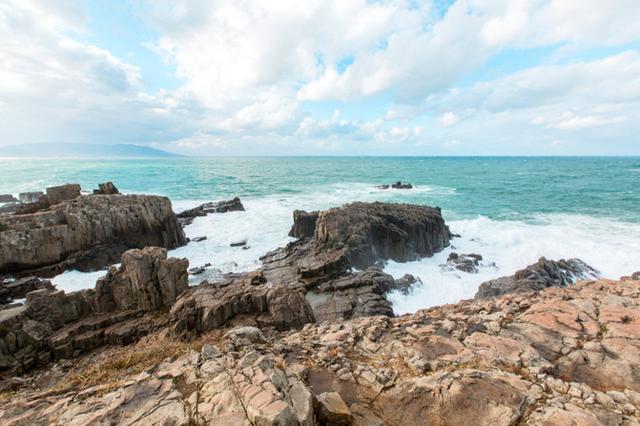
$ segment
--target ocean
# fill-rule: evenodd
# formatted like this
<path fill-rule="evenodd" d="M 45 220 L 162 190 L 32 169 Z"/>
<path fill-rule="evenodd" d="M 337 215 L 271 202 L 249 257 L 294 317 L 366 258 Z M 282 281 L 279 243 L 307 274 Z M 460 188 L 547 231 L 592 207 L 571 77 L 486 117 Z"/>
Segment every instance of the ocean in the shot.
<path fill-rule="evenodd" d="M 90 190 L 102 182 L 113 181 L 122 193 L 148 193 L 169 196 L 176 212 L 205 202 L 240 197 L 247 210 L 198 218 L 186 229 L 187 237 L 207 236 L 207 240 L 173 250 L 170 255 L 188 258 L 192 267 L 208 263 L 223 272 L 251 270 L 259 265 L 259 256 L 292 240 L 287 235 L 292 222 L 292 211 L 324 209 L 355 201 L 400 202 L 439 206 L 452 232 L 462 236 L 452 241 L 452 246 L 431 258 L 405 263 L 388 262 L 384 270 L 396 277 L 409 273 L 419 276 L 424 284 L 408 295 L 391 294 L 395 312 L 399 314 L 472 297 L 482 281 L 512 273 L 544 256 L 551 259 L 578 257 L 597 269 L 602 277 L 614 278 L 640 270 L 640 158 L 633 157 L 333 157 L 202 158 L 183 157 L 164 159 L 63 160 L 22 159 L 0 159 L 0 194 L 40 190 L 48 186 L 71 182 L 80 183 L 83 189 Z M 477 275 L 441 268 L 451 251 L 481 254 L 485 259 Z M 61 288 L 68 291 L 92 287 L 103 271 L 88 274 L 70 271 L 52 280 Z M 396 181 L 410 182 L 415 188 L 408 190 L 380 190 L 375 186 Z M 247 239 L 249 250 L 230 246 L 230 242 Z"/>

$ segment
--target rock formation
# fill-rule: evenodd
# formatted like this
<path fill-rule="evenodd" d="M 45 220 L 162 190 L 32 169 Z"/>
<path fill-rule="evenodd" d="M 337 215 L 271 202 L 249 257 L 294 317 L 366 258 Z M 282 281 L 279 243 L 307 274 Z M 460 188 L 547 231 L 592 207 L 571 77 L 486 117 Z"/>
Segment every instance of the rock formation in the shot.
<path fill-rule="evenodd" d="M 24 305 L 0 311 L 0 373 L 26 371 L 34 367 L 45 365 L 53 359 L 69 358 L 105 344 L 127 344 L 149 332 L 158 319 L 151 316 L 145 317 L 145 313 L 167 310 L 188 285 L 187 274 L 188 263 L 186 259 L 168 258 L 165 248 L 148 247 L 142 250 L 134 249 L 122 254 L 122 266 L 118 269 L 112 267 L 107 276 L 98 281 L 95 289 L 66 293 L 52 288 L 49 282 L 33 284 L 36 289 L 27 293 Z"/>
<path fill-rule="evenodd" d="M 409 183 L 404 183 L 400 181 L 398 181 L 392 184 L 386 184 L 380 185 L 376 188 L 380 189 L 384 189 L 385 190 L 390 188 L 395 189 L 412 189 L 413 185 Z"/>
<path fill-rule="evenodd" d="M 460 254 L 453 252 L 448 256 L 446 265 L 441 265 L 442 267 L 450 269 L 455 269 L 459 270 L 463 272 L 472 273 L 477 273 L 480 262 L 483 258 L 480 254 Z"/>
<path fill-rule="evenodd" d="M 20 201 L 13 196 L 14 195 L 8 194 L 0 194 L 0 203 L 10 203 L 17 202 Z"/>
<path fill-rule="evenodd" d="M 635 425 L 640 415 L 640 281 L 601 281 L 580 282 L 571 286 L 463 302 L 430 309 L 396 318 L 368 317 L 305 325 L 302 330 L 281 332 L 244 326 L 181 344 L 160 331 L 153 334 L 157 337 L 132 347 L 111 351 L 106 358 L 89 354 L 64 370 L 55 364 L 45 373 L 11 381 L 8 386 L 23 387 L 0 404 L 0 414 L 5 425 L 40 423 L 51 424 L 119 423 L 146 424 L 312 425 L 316 424 L 399 425 Z M 111 360 L 135 360 L 135 353 L 144 353 L 150 345 L 155 352 L 165 347 L 182 347 L 168 357 L 163 355 L 133 371 Z M 108 367 L 109 377 L 98 374 Z"/>
<path fill-rule="evenodd" d="M 53 284 L 48 280 L 42 280 L 36 277 L 31 276 L 17 279 L 11 281 L 7 281 L 0 279 L 0 305 L 9 304 L 13 302 L 17 299 L 24 299 L 28 293 L 35 290 L 44 289 L 53 290 L 54 288 Z"/>
<path fill-rule="evenodd" d="M 44 193 L 40 191 L 37 191 L 33 192 L 27 192 L 21 193 L 19 194 L 19 198 L 20 202 L 25 203 L 32 203 L 38 201 L 44 194 Z"/>
<path fill-rule="evenodd" d="M 119 191 L 112 182 L 105 182 L 107 183 L 103 183 L 99 184 L 99 188 L 94 190 L 93 191 L 94 194 L 105 195 L 110 195 L 119 194 Z"/>
<path fill-rule="evenodd" d="M 200 205 L 192 209 L 186 210 L 177 214 L 178 219 L 183 227 L 191 224 L 196 217 L 205 216 L 211 213 L 224 213 L 232 211 L 244 211 L 245 209 L 238 197 L 230 200 L 215 202 L 211 202 Z"/>
<path fill-rule="evenodd" d="M 145 195 L 95 195 L 79 196 L 79 186 L 66 186 L 57 188 L 48 188 L 47 194 L 36 203 L 46 203 L 47 207 L 43 210 L 28 214 L 4 215 L 2 221 L 6 228 L 0 234 L 0 273 L 6 273 L 24 275 L 30 272 L 42 276 L 50 276 L 71 268 L 87 271 L 97 270 L 118 260 L 123 252 L 131 248 L 142 248 L 146 246 L 157 246 L 172 248 L 185 244 L 186 238 L 173 213 L 169 199 L 164 197 Z M 49 205 L 53 200 L 62 200 L 58 204 Z"/>
<path fill-rule="evenodd" d="M 548 287 L 563 287 L 582 279 L 594 278 L 598 276 L 598 272 L 579 259 L 574 259 L 554 261 L 542 257 L 534 264 L 530 265 L 511 276 L 503 277 L 488 281 L 481 284 L 475 296 L 477 298 L 486 298 L 499 296 L 507 293 L 524 292 L 534 290 L 541 290 Z"/>

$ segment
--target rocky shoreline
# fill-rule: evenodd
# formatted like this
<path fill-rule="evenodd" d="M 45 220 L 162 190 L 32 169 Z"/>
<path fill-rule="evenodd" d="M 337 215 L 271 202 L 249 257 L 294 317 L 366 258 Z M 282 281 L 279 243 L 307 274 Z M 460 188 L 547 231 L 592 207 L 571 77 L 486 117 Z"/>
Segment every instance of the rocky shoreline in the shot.
<path fill-rule="evenodd" d="M 5 424 L 245 424 L 249 425 L 562 424 L 636 424 L 640 410 L 640 316 L 640 273 L 617 281 L 595 280 L 597 272 L 578 259 L 553 261 L 543 258 L 510 276 L 482 283 L 475 299 L 396 317 L 386 295 L 393 290 L 408 292 L 421 282 L 412 276 L 395 279 L 381 270 L 387 260 L 403 262 L 431 256 L 447 247 L 453 237 L 438 208 L 406 204 L 354 203 L 320 212 L 294 211 L 290 235 L 296 240 L 261 257 L 262 267 L 247 273 L 225 274 L 214 281 L 188 287 L 188 260 L 168 257 L 165 249 L 188 243 L 182 228 L 201 215 L 245 210 L 239 199 L 207 204 L 174 215 L 168 198 L 119 194 L 113 183 L 105 183 L 91 194 L 81 195 L 79 186 L 62 186 L 0 218 L 0 271 L 16 276 L 38 275 L 0 283 L 0 416 Z M 120 268 L 112 267 L 93 289 L 65 294 L 42 277 L 70 268 L 96 270 L 122 259 Z M 482 255 L 452 253 L 444 267 L 470 273 L 477 272 Z"/>

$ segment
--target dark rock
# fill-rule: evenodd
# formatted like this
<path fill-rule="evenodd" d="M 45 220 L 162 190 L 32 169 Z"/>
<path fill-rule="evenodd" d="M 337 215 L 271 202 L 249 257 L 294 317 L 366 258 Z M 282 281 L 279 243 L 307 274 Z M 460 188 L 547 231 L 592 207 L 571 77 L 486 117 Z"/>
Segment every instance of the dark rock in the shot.
<path fill-rule="evenodd" d="M 315 408 L 318 418 L 319 424 L 330 426 L 351 426 L 354 422 L 354 417 L 350 410 L 341 397 L 339 393 L 335 392 L 324 392 L 316 397 Z"/>
<path fill-rule="evenodd" d="M 66 269 L 78 269 L 82 271 L 94 271 L 116 262 L 127 249 L 151 246 L 174 248 L 186 243 L 184 232 L 177 221 L 168 198 L 148 195 L 93 195 L 76 197 L 33 214 L 3 216 L 2 222 L 9 228 L 0 234 L 0 273 L 10 273 L 23 275 L 30 273 L 41 276 L 50 276 L 60 273 Z"/>
<path fill-rule="evenodd" d="M 389 184 L 385 184 L 377 186 L 378 189 L 382 189 L 385 190 L 390 188 L 395 189 L 412 189 L 413 185 L 409 183 L 403 183 L 400 181 L 398 181 L 390 185 Z"/>
<path fill-rule="evenodd" d="M 294 223 L 289 233 L 289 237 L 300 238 L 310 238 L 314 236 L 315 232 L 316 223 L 319 215 L 319 211 L 308 212 L 301 210 L 295 210 L 293 213 L 293 217 Z"/>
<path fill-rule="evenodd" d="M 208 263 L 202 266 L 189 269 L 188 272 L 191 275 L 198 275 L 204 273 L 208 267 L 212 266 L 210 265 L 212 264 Z"/>
<path fill-rule="evenodd" d="M 0 194 L 0 203 L 8 203 L 18 202 L 20 201 L 13 196 L 14 195 L 8 194 Z"/>
<path fill-rule="evenodd" d="M 233 247 L 242 247 L 247 245 L 247 241 L 245 240 L 241 240 L 243 241 L 239 241 L 230 243 L 230 246 Z"/>
<path fill-rule="evenodd" d="M 420 278 L 416 277 L 411 274 L 406 274 L 402 277 L 394 280 L 393 289 L 400 291 L 402 294 L 407 295 L 411 293 L 416 286 L 422 286 L 422 282 Z"/>
<path fill-rule="evenodd" d="M 207 236 L 203 236 L 199 237 L 196 237 L 190 240 L 193 242 L 199 242 L 207 240 Z"/>
<path fill-rule="evenodd" d="M 632 279 L 635 280 L 640 280 L 640 271 L 633 273 L 631 276 Z"/>
<path fill-rule="evenodd" d="M 542 257 L 534 264 L 530 265 L 511 276 L 503 277 L 488 281 L 481 284 L 474 298 L 488 298 L 500 296 L 507 293 L 515 293 L 531 291 L 539 291 L 549 287 L 565 287 L 578 281 L 584 279 L 595 278 L 599 273 L 580 259 L 573 259 L 554 261 Z"/>
<path fill-rule="evenodd" d="M 49 280 L 42 280 L 36 277 L 31 276 L 17 279 L 13 281 L 6 281 L 0 285 L 0 303 L 6 304 L 16 299 L 24 299 L 29 292 L 41 289 L 54 290 L 55 288 Z"/>
<path fill-rule="evenodd" d="M 451 234 L 443 219 L 439 208 L 405 204 L 377 203 L 362 203 L 358 202 L 321 212 L 316 225 L 315 239 L 321 250 L 328 251 L 343 248 L 352 266 L 363 270 L 381 260 L 391 259 L 400 263 L 430 256 L 446 247 L 449 243 Z"/>
<path fill-rule="evenodd" d="M 26 303 L 21 306 L 0 311 L 0 374 L 8 372 L 19 373 L 44 365 L 53 359 L 66 358 L 89 351 L 104 344 L 128 344 L 150 331 L 163 321 L 160 317 L 145 315 L 147 311 L 166 310 L 187 286 L 187 259 L 166 258 L 166 250 L 155 247 L 148 247 L 142 250 L 131 250 L 123 254 L 122 265 L 119 269 L 112 268 L 106 277 L 99 279 L 95 289 L 68 293 L 52 290 L 47 287 L 26 293 Z"/>
<path fill-rule="evenodd" d="M 36 191 L 34 192 L 27 192 L 21 193 L 19 194 L 19 198 L 20 202 L 25 203 L 31 203 L 36 202 L 45 194 L 41 191 Z"/>
<path fill-rule="evenodd" d="M 103 183 L 99 184 L 99 188 L 94 190 L 93 191 L 94 194 L 105 195 L 110 195 L 119 194 L 119 190 L 116 187 L 112 182 L 105 182 L 107 183 Z"/>
<path fill-rule="evenodd" d="M 458 254 L 453 252 L 449 254 L 446 265 L 441 265 L 441 266 L 452 269 L 456 269 L 464 272 L 471 273 L 477 273 L 478 269 L 479 263 L 483 258 L 480 254 Z"/>
<path fill-rule="evenodd" d="M 244 207 L 237 196 L 235 199 L 217 202 L 211 202 L 203 204 L 192 209 L 186 210 L 177 214 L 178 220 L 183 227 L 191 224 L 196 217 L 205 216 L 211 213 L 224 213 L 232 211 L 245 211 Z"/>
<path fill-rule="evenodd" d="M 271 326 L 279 330 L 302 327 L 305 323 L 314 322 L 313 312 L 300 289 L 295 290 L 281 284 L 267 285 L 260 273 L 249 273 L 245 274 L 231 274 L 223 283 L 213 284 L 205 283 L 190 288 L 180 297 L 171 310 L 171 317 L 174 324 L 174 329 L 179 332 L 194 332 L 200 334 L 219 327 L 227 323 L 239 315 L 253 315 L 261 326 Z"/>

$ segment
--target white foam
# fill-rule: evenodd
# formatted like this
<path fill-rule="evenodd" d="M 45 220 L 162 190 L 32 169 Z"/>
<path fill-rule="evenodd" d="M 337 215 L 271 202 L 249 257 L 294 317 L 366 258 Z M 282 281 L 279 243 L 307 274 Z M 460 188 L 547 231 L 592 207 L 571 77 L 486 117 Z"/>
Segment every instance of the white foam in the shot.
<path fill-rule="evenodd" d="M 620 222 L 615 220 L 576 215 L 538 216 L 535 224 L 518 221 L 496 221 L 485 217 L 448 222 L 452 231 L 463 236 L 453 240 L 451 247 L 433 257 L 406 263 L 389 262 L 384 270 L 397 278 L 408 272 L 421 278 L 423 286 L 415 289 L 413 293 L 406 296 L 396 291 L 389 295 L 397 314 L 413 312 L 419 309 L 450 303 L 473 297 L 480 283 L 487 280 L 510 274 L 536 261 L 543 256 L 553 260 L 578 257 L 599 271 L 602 277 L 617 278 L 640 269 L 640 224 Z M 460 253 L 477 253 L 483 256 L 485 266 L 481 267 L 479 273 L 473 274 L 456 271 L 445 271 L 438 265 L 445 264 L 448 254 L 453 251 Z M 495 267 L 486 266 L 495 261 Z"/>
<path fill-rule="evenodd" d="M 102 270 L 94 272 L 82 272 L 75 270 L 70 270 L 58 275 L 51 279 L 52 283 L 59 289 L 68 292 L 76 291 L 89 288 L 94 288 L 97 279 L 103 277 L 107 272 L 106 270 Z"/>

